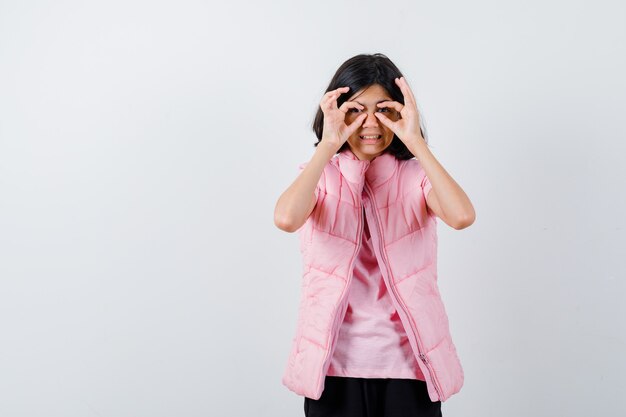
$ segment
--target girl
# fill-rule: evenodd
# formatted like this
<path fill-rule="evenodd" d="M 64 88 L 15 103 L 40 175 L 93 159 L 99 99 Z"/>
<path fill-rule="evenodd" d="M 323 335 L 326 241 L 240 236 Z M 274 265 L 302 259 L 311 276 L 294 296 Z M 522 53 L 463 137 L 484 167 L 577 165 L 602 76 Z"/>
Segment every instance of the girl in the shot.
<path fill-rule="evenodd" d="M 449 329 L 446 312 L 437 286 L 436 262 L 437 244 L 437 217 L 454 229 L 464 229 L 474 222 L 475 212 L 467 195 L 429 151 L 413 93 L 397 67 L 384 54 L 361 55 L 348 60 L 340 66 L 323 96 L 313 126 L 318 139 L 315 152 L 310 162 L 300 165 L 301 173 L 280 197 L 275 207 L 274 222 L 282 231 L 299 232 L 304 267 L 298 325 L 282 383 L 304 398 L 304 411 L 306 417 L 325 416 L 441 416 L 441 403 L 461 389 L 464 375 Z"/>

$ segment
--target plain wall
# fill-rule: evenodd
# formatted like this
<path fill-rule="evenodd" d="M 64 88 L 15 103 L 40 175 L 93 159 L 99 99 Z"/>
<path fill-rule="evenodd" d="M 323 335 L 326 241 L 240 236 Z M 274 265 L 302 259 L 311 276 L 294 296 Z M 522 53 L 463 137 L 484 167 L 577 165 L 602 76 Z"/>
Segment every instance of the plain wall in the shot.
<path fill-rule="evenodd" d="M 69 1 L 0 2 L 0 416 L 303 416 L 303 400 L 280 383 L 295 330 L 301 274 L 297 235 L 280 231 L 273 224 L 274 203 L 314 152 L 313 116 L 330 78 L 342 62 L 359 53 L 384 52 L 404 72 L 421 108 L 433 154 L 470 197 L 477 215 L 474 225 L 458 232 L 439 221 L 439 285 L 465 375 L 464 388 L 441 406 L 446 417 L 624 415 L 623 395 L 626 391 L 625 229 L 626 77 L 624 3 L 616 1 L 434 2 L 279 2 L 123 1 L 89 2 Z"/>

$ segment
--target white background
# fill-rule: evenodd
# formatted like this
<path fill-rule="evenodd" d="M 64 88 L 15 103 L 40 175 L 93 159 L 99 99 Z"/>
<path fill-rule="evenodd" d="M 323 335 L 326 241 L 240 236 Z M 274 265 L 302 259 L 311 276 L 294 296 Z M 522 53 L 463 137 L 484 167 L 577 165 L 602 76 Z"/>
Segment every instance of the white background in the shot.
<path fill-rule="evenodd" d="M 403 71 L 420 105 L 434 155 L 470 197 L 478 215 L 472 227 L 457 232 L 439 221 L 439 283 L 466 378 L 462 390 L 441 405 L 444 416 L 557 416 L 623 415 L 626 371 L 625 249 L 626 176 L 624 171 L 626 90 L 624 3 L 619 1 L 331 2 L 274 2 L 130 1 L 0 1 L 0 416 L 304 416 L 303 399 L 280 384 L 295 329 L 301 267 L 297 236 L 280 231 L 272 224 L 275 201 L 314 152 L 313 116 L 326 86 L 341 63 L 359 53 L 384 52 Z"/>

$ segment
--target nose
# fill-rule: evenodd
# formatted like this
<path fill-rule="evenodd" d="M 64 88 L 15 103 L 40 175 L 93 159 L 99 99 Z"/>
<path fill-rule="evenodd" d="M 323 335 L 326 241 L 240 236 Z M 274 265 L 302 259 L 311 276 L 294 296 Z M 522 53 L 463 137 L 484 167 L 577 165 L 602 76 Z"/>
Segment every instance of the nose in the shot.
<path fill-rule="evenodd" d="M 367 116 L 365 120 L 362 125 L 362 127 L 376 127 L 380 124 L 379 123 L 378 119 L 375 117 L 374 113 L 367 113 Z"/>

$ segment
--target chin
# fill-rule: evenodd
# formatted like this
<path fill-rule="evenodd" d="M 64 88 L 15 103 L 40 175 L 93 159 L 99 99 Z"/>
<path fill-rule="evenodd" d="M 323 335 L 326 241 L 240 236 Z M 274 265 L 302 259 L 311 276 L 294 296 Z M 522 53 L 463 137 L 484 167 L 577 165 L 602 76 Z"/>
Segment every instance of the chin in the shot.
<path fill-rule="evenodd" d="M 384 153 L 389 146 L 389 144 L 385 145 L 386 146 L 380 145 L 361 145 L 357 147 L 351 145 L 350 148 L 357 156 L 361 156 L 370 160 Z"/>
<path fill-rule="evenodd" d="M 362 144 L 356 148 L 365 154 L 376 154 L 384 151 L 390 147 L 388 146 L 392 143 L 391 142 L 384 144 Z"/>

